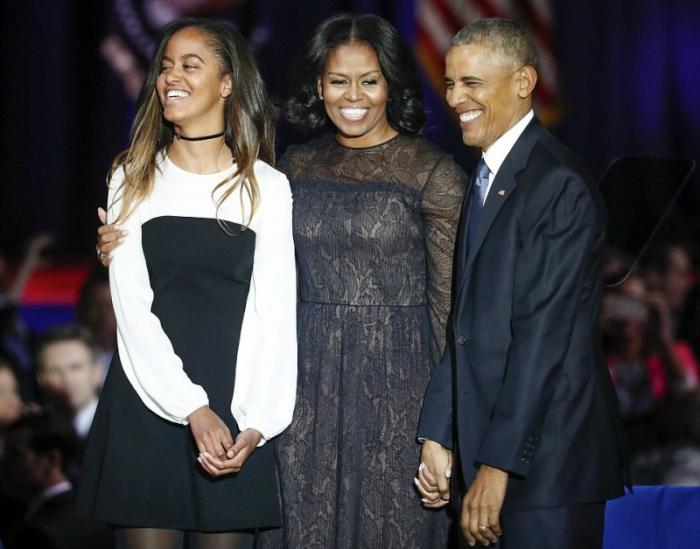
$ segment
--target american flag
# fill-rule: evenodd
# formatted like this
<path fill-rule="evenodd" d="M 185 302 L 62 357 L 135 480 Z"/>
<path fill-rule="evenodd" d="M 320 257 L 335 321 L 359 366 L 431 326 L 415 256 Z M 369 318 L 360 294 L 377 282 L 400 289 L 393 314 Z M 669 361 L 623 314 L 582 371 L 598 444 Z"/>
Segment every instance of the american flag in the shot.
<path fill-rule="evenodd" d="M 532 32 L 537 43 L 540 59 L 539 77 L 535 98 L 536 110 L 539 117 L 546 125 L 552 125 L 558 118 L 560 109 L 557 79 L 557 69 L 552 46 L 552 17 L 548 0 L 416 0 L 416 49 L 419 60 L 430 82 L 437 91 L 442 94 L 444 89 L 444 59 L 452 37 L 462 27 L 479 19 L 491 17 L 504 17 L 514 20 Z"/>

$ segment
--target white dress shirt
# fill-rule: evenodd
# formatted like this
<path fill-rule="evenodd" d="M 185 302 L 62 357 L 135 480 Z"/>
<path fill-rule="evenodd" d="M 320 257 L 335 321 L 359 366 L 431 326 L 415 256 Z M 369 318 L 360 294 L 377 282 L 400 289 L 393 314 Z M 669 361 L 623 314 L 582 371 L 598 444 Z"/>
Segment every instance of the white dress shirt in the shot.
<path fill-rule="evenodd" d="M 80 439 L 84 439 L 88 436 L 98 403 L 98 400 L 95 396 L 92 401 L 81 410 L 77 412 L 77 413 L 73 419 L 73 426 L 76 433 Z"/>
<path fill-rule="evenodd" d="M 486 192 L 484 196 L 484 202 L 486 201 L 490 189 L 498 171 L 509 153 L 520 136 L 534 116 L 533 110 L 530 110 L 526 115 L 494 142 L 488 150 L 482 153 L 482 158 L 490 170 L 489 181 Z"/>

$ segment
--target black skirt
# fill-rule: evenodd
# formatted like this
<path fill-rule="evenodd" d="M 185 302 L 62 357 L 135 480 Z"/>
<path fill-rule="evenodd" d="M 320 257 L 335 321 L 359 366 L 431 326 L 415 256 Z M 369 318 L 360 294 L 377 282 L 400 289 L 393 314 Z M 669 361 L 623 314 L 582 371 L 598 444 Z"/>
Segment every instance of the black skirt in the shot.
<path fill-rule="evenodd" d="M 272 443 L 268 443 L 254 451 L 239 473 L 212 479 L 196 462 L 198 452 L 189 427 L 164 420 L 146 408 L 124 373 L 118 356 L 115 352 L 87 443 L 78 492 L 77 509 L 80 514 L 121 526 L 207 531 L 228 531 L 280 526 L 280 518 Z M 159 319 L 192 382 L 201 385 L 208 394 L 211 409 L 227 424 L 234 438 L 239 431 L 230 409 L 233 390 L 238 344 L 250 281 L 256 234 L 249 229 L 235 236 L 225 234 L 213 219 L 159 217 L 144 223 L 142 241 L 154 297 L 152 311 Z"/>

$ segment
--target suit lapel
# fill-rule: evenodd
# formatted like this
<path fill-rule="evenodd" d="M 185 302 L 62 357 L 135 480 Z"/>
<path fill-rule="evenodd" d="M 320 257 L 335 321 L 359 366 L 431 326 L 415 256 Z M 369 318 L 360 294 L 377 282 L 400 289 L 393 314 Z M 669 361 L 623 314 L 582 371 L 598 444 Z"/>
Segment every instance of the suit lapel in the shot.
<path fill-rule="evenodd" d="M 478 222 L 477 229 L 468 252 L 466 263 L 461 273 L 458 291 L 459 294 L 470 275 L 476 257 L 501 208 L 510 197 L 517 185 L 516 176 L 526 165 L 531 152 L 540 135 L 542 128 L 537 118 L 533 118 L 518 139 L 500 167 L 492 184 Z M 468 225 L 468 220 L 463 225 L 460 247 L 461 254 L 457 257 L 462 261 L 466 254 L 466 232 Z"/>
<path fill-rule="evenodd" d="M 471 176 L 463 200 L 460 218 L 460 227 L 458 233 L 458 237 L 455 256 L 456 274 L 455 280 L 459 283 L 464 275 L 466 263 L 463 259 L 467 257 L 467 246 L 469 221 L 469 217 L 471 209 L 470 207 L 474 185 L 474 174 Z"/>

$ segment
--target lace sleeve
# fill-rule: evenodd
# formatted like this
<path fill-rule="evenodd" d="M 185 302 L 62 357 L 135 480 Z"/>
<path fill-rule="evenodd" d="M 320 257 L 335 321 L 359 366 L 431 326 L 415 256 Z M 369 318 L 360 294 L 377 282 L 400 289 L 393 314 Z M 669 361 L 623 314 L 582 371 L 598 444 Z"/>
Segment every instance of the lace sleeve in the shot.
<path fill-rule="evenodd" d="M 447 319 L 451 305 L 453 256 L 462 202 L 467 180 L 465 173 L 450 157 L 443 157 L 434 168 L 424 188 L 422 195 L 422 212 L 424 220 L 427 255 L 427 298 L 432 329 L 440 354 L 444 351 Z"/>

